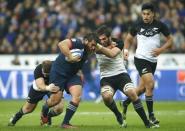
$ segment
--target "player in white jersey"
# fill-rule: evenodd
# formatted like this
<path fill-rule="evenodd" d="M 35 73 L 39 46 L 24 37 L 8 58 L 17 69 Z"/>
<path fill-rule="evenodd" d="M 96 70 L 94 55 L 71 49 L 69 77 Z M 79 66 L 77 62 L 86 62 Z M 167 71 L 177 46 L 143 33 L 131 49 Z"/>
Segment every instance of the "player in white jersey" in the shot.
<path fill-rule="evenodd" d="M 129 97 L 132 101 L 135 110 L 143 121 L 146 127 L 148 128 L 155 127 L 155 125 L 150 125 L 152 124 L 148 120 L 141 102 L 134 89 L 134 86 L 126 70 L 124 65 L 122 53 L 123 43 L 121 40 L 118 40 L 111 37 L 111 31 L 104 25 L 99 28 L 98 28 L 96 32 L 97 32 L 100 42 L 100 44 L 97 44 L 97 49 L 98 51 L 96 55 L 97 57 L 98 63 L 100 67 L 100 72 L 101 78 L 100 82 L 101 88 L 101 93 L 104 103 L 115 115 L 117 119 L 118 123 L 124 127 L 126 127 L 126 122 L 124 121 L 122 116 L 116 105 L 115 101 L 114 101 L 113 97 L 116 91 L 119 90 Z"/>
<path fill-rule="evenodd" d="M 172 37 L 169 30 L 165 24 L 161 22 L 154 19 L 155 17 L 155 11 L 154 6 L 150 3 L 146 3 L 142 5 L 142 20 L 138 22 L 134 25 L 131 28 L 125 40 L 124 51 L 124 59 L 128 60 L 128 52 L 129 46 L 133 41 L 134 37 L 138 38 L 137 39 L 137 47 L 134 59 L 135 66 L 139 73 L 140 77 L 140 81 L 138 87 L 136 90 L 137 94 L 140 95 L 144 93 L 145 92 L 146 105 L 147 105 L 149 117 L 150 121 L 155 124 L 159 124 L 159 120 L 156 119 L 154 115 L 153 108 L 153 99 L 154 79 L 154 74 L 156 69 L 157 63 L 157 56 L 158 56 L 172 45 Z M 128 99 L 122 103 L 124 108 L 123 112 L 126 114 L 127 108 L 128 104 L 129 106 L 130 100 Z M 166 43 L 164 43 L 161 47 L 160 40 L 160 36 L 161 32 L 166 38 Z"/>

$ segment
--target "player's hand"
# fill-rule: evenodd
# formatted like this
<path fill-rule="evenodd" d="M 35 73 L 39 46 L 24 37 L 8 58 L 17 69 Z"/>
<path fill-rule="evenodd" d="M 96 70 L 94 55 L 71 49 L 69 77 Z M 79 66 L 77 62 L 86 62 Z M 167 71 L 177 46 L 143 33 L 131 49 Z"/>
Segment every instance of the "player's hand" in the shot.
<path fill-rule="evenodd" d="M 103 47 L 101 44 L 97 43 L 96 48 L 95 47 L 96 52 L 101 50 Z"/>
<path fill-rule="evenodd" d="M 123 56 L 124 54 L 124 60 L 128 60 L 129 54 L 129 53 L 128 49 L 124 49 Z"/>
<path fill-rule="evenodd" d="M 106 47 L 110 49 L 111 49 L 115 47 L 116 47 L 116 43 L 115 42 L 111 42 L 113 43 L 108 46 Z"/>
<path fill-rule="evenodd" d="M 71 56 L 67 57 L 67 61 L 71 63 L 79 62 L 81 60 L 80 56 L 75 56 L 69 55 Z"/>
<path fill-rule="evenodd" d="M 61 89 L 57 86 L 55 86 L 52 82 L 50 85 L 46 86 L 46 90 L 54 93 L 59 91 Z"/>
<path fill-rule="evenodd" d="M 153 56 L 158 56 L 162 53 L 162 49 L 160 48 L 156 48 L 154 49 L 153 49 L 151 53 L 152 53 Z"/>

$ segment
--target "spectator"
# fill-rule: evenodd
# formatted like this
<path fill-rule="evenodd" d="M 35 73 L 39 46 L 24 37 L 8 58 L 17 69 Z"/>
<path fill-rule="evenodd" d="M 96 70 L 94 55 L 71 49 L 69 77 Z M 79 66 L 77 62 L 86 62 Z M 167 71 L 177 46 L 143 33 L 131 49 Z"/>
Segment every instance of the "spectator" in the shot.
<path fill-rule="evenodd" d="M 15 55 L 14 59 L 11 61 L 12 65 L 21 65 L 19 58 L 19 56 L 17 55 Z"/>
<path fill-rule="evenodd" d="M 76 1 L 70 0 L 62 1 L 58 0 L 39 0 L 32 2 L 29 0 L 1 0 L 0 3 L 0 54 L 10 54 L 14 53 L 23 54 L 37 54 L 56 53 L 59 51 L 53 47 L 57 40 L 61 41 L 66 38 L 70 38 L 79 36 L 82 37 L 91 30 L 93 30 L 103 24 L 107 25 L 113 29 L 113 36 L 124 39 L 127 32 L 130 24 L 140 19 L 140 12 L 141 4 L 147 0 L 144 0 L 77 0 Z M 184 39 L 185 35 L 185 3 L 181 0 L 155 0 L 154 3 L 157 7 L 159 19 L 167 24 L 173 34 L 181 34 Z M 169 52 L 179 53 L 183 51 L 179 51 L 175 48 Z M 185 47 L 185 42 L 181 42 L 180 46 L 183 48 Z M 135 50 L 136 46 L 135 43 L 132 48 L 133 52 Z"/>

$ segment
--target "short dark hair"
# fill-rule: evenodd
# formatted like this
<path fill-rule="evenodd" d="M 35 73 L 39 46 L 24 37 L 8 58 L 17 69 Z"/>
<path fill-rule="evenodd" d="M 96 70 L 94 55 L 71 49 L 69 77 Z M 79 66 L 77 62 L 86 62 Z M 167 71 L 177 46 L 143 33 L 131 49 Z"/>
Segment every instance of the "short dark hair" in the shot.
<path fill-rule="evenodd" d="M 105 36 L 110 37 L 111 35 L 111 30 L 105 25 L 103 25 L 99 27 L 96 31 L 97 35 L 99 36 L 104 34 Z"/>
<path fill-rule="evenodd" d="M 42 62 L 42 68 L 44 73 L 50 73 L 50 70 L 52 65 L 52 61 L 48 60 L 46 60 Z"/>
<path fill-rule="evenodd" d="M 152 10 L 150 11 L 155 12 L 155 8 L 153 4 L 151 3 L 144 3 L 142 6 L 142 11 L 147 9 L 148 10 Z"/>
<path fill-rule="evenodd" d="M 90 41 L 95 40 L 98 44 L 99 40 L 99 39 L 96 33 L 92 32 L 93 33 L 87 33 L 89 34 L 85 35 L 83 39 L 86 40 Z"/>

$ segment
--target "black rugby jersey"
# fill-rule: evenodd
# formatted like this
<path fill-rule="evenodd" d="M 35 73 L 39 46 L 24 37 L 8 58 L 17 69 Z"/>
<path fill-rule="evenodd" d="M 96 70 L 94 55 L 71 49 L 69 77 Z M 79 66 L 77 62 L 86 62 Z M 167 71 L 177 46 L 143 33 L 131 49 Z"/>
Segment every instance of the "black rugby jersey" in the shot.
<path fill-rule="evenodd" d="M 45 77 L 42 72 L 42 64 L 41 64 L 37 65 L 37 66 L 34 71 L 34 78 L 35 80 L 39 78 L 43 78 L 46 85 L 50 84 L 49 83 L 49 77 Z"/>

